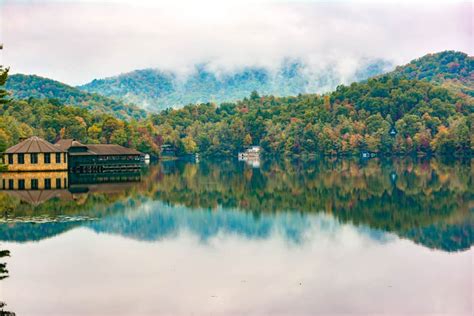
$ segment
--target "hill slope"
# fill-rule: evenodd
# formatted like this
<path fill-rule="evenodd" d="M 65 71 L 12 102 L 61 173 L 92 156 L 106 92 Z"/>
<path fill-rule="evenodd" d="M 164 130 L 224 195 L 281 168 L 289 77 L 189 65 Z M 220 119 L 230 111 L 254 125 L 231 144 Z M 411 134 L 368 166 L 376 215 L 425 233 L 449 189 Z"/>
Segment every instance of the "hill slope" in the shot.
<path fill-rule="evenodd" d="M 286 62 L 275 72 L 262 68 L 250 67 L 233 73 L 217 74 L 202 65 L 196 67 L 195 71 L 184 79 L 174 73 L 151 69 L 137 70 L 117 76 L 93 81 L 78 88 L 88 92 L 95 92 L 109 97 L 113 97 L 140 105 L 144 108 L 156 111 L 171 107 L 179 107 L 189 104 L 210 102 L 219 103 L 239 100 L 247 96 L 253 91 L 257 91 L 261 94 L 281 96 L 330 91 L 343 81 L 333 68 L 329 67 L 320 73 L 311 73 L 307 67 L 299 62 Z M 381 59 L 362 65 L 348 81 L 359 81 L 382 73 L 392 66 Z"/>
<path fill-rule="evenodd" d="M 118 118 L 124 119 L 137 118 L 145 118 L 146 112 L 136 106 L 130 105 L 118 100 L 114 100 L 100 95 L 82 91 L 76 88 L 54 80 L 34 75 L 15 74 L 8 77 L 5 87 L 15 99 L 42 98 L 57 99 L 61 104 L 72 105 L 106 114 L 110 114 Z"/>
<path fill-rule="evenodd" d="M 466 96 L 474 97 L 474 57 L 461 52 L 451 51 L 445 51 L 433 54 L 429 54 L 414 60 L 403 66 L 399 66 L 389 75 L 400 77 L 405 77 L 409 79 L 415 79 L 427 81 L 441 85 L 444 87 Z"/>
<path fill-rule="evenodd" d="M 305 155 L 320 154 L 335 155 L 352 155 L 366 150 L 386 155 L 419 153 L 424 154 L 436 153 L 465 155 L 471 154 L 474 148 L 472 144 L 474 103 L 470 99 L 462 98 L 449 90 L 429 82 L 387 76 L 383 76 L 347 86 L 340 86 L 332 93 L 324 96 L 307 94 L 289 97 L 260 96 L 254 92 L 251 97 L 235 103 L 224 103 L 219 107 L 209 104 L 187 106 L 182 109 L 164 111 L 159 114 L 152 114 L 151 118 L 158 131 L 164 131 L 164 141 L 186 151 L 193 150 L 209 156 L 232 156 L 247 145 L 260 145 L 266 153 L 272 154 Z"/>

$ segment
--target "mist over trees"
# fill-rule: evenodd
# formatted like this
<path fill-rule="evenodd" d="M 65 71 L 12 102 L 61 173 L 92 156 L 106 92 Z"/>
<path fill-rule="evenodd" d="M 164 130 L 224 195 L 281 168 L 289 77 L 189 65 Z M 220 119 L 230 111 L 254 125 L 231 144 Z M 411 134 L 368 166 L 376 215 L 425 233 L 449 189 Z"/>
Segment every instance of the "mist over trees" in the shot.
<path fill-rule="evenodd" d="M 186 106 L 181 109 L 168 109 L 158 113 L 150 113 L 146 118 L 122 120 L 112 115 L 69 104 L 57 99 L 45 98 L 9 99 L 5 89 L 1 90 L 2 101 L 0 105 L 0 151 L 16 143 L 20 138 L 37 135 L 51 141 L 61 138 L 74 138 L 86 143 L 113 143 L 135 148 L 141 151 L 158 154 L 163 143 L 169 145 L 180 155 L 198 152 L 205 156 L 235 156 L 237 152 L 250 145 L 260 145 L 266 155 L 275 156 L 283 155 L 305 157 L 320 155 L 354 155 L 367 151 L 384 155 L 428 154 L 469 155 L 473 153 L 474 99 L 467 93 L 473 82 L 468 80 L 473 71 L 472 57 L 457 52 L 444 52 L 434 56 L 428 54 L 425 65 L 418 60 L 413 62 L 417 67 L 410 64 L 391 73 L 347 86 L 338 86 L 335 91 L 323 95 L 313 94 L 300 94 L 296 96 L 278 97 L 272 95 L 262 96 L 256 91 L 240 101 L 217 104 L 207 103 Z M 465 87 L 463 91 L 445 85 L 446 81 L 454 80 Z M 444 78 L 440 84 L 429 78 Z M 6 79 L 7 71 L 3 71 L 2 80 Z"/>

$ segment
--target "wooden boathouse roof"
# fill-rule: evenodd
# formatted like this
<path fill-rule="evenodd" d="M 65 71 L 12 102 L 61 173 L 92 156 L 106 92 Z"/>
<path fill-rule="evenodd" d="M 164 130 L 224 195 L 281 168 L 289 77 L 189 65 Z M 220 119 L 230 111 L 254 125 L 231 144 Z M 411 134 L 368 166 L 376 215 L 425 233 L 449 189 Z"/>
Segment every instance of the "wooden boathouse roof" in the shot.
<path fill-rule="evenodd" d="M 68 151 L 70 147 L 79 147 L 86 146 L 84 145 L 78 141 L 77 141 L 74 139 L 59 139 L 54 145 L 59 147 L 65 151 Z"/>
<path fill-rule="evenodd" d="M 91 154 L 104 155 L 141 155 L 142 153 L 134 149 L 124 147 L 119 145 L 111 144 L 96 144 L 92 145 L 86 145 L 88 149 L 88 150 Z"/>
<path fill-rule="evenodd" d="M 72 147 L 80 148 L 84 148 L 84 151 L 70 151 L 69 154 L 74 156 L 95 155 L 106 155 L 110 156 L 117 155 L 142 155 L 142 153 L 134 149 L 124 147 L 119 145 L 113 144 L 83 144 L 73 139 L 60 139 L 55 145 L 63 150 L 68 151 Z"/>
<path fill-rule="evenodd" d="M 63 149 L 50 143 L 43 139 L 36 136 L 33 136 L 7 149 L 5 153 L 9 154 L 18 153 L 51 153 L 66 152 Z"/>

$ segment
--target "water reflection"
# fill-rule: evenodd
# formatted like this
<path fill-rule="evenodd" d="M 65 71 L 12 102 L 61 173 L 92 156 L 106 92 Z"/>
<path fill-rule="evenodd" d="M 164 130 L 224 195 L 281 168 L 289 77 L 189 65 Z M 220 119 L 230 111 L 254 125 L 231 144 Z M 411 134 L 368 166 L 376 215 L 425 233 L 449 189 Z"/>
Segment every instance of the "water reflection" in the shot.
<path fill-rule="evenodd" d="M 328 213 L 341 222 L 347 222 L 381 231 L 390 232 L 428 247 L 450 251 L 467 250 L 473 243 L 473 191 L 471 162 L 458 161 L 443 163 L 437 160 L 415 161 L 407 158 L 387 161 L 373 160 L 362 162 L 351 160 L 320 161 L 312 164 L 266 161 L 259 169 L 231 161 L 191 163 L 170 162 L 150 168 L 145 175 L 122 175 L 117 178 L 77 178 L 72 180 L 68 189 L 35 191 L 5 191 L 0 194 L 0 205 L 4 212 L 3 221 L 9 224 L 0 225 L 0 240 L 25 241 L 47 238 L 79 226 L 84 226 L 146 240 L 155 240 L 182 228 L 190 229 L 203 239 L 219 230 L 239 233 L 248 237 L 262 237 L 276 225 L 288 232 L 285 236 L 295 241 L 300 240 L 308 223 L 309 214 Z M 285 225 L 280 225 L 283 217 L 286 221 Z"/>
<path fill-rule="evenodd" d="M 7 270 L 7 266 L 6 262 L 2 262 L 5 257 L 10 257 L 10 251 L 0 249 L 0 281 L 7 278 L 9 275 L 9 271 Z M 16 314 L 15 313 L 5 310 L 5 309 L 7 305 L 5 302 L 0 301 L 0 316 L 13 316 Z"/>
<path fill-rule="evenodd" d="M 60 189 L 8 190 L 0 191 L 0 241 L 13 253 L 7 264 L 15 277 L 2 281 L 2 299 L 19 314 L 70 315 L 128 315 L 251 314 L 255 315 L 378 314 L 390 311 L 394 314 L 468 314 L 472 309 L 472 288 L 473 200 L 472 161 L 453 161 L 396 159 L 388 161 L 325 160 L 309 164 L 279 161 L 265 161 L 258 167 L 230 161 L 190 163 L 170 162 L 151 167 L 145 174 L 120 176 L 116 178 L 69 178 L 69 187 Z"/>
<path fill-rule="evenodd" d="M 135 221 L 133 214 L 127 214 L 118 222 L 111 221 L 104 226 L 108 231 L 97 234 L 88 228 L 76 229 L 38 243 L 7 243 L 13 254 L 9 264 L 15 276 L 3 288 L 8 306 L 22 315 L 206 315 L 352 315 L 383 314 L 389 311 L 395 315 L 468 315 L 472 309 L 471 270 L 472 251 L 453 253 L 433 251 L 387 233 L 372 234 L 371 229 L 338 222 L 330 214 L 307 214 L 307 227 L 301 241 L 293 242 L 276 226 L 267 233 L 247 236 L 236 230 L 227 230 L 209 235 L 203 240 L 185 224 L 163 237 L 158 233 L 143 241 L 144 237 L 132 226 Z M 92 228 L 98 232 L 102 232 L 102 226 Z M 151 242 L 158 236 L 160 242 Z M 286 216 L 283 212 L 275 217 Z"/>

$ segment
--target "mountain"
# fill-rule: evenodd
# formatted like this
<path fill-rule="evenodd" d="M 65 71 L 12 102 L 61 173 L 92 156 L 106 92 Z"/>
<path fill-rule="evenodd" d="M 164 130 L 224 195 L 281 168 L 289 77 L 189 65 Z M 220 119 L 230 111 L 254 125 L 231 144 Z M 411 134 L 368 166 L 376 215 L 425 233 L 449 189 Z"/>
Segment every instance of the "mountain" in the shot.
<path fill-rule="evenodd" d="M 429 54 L 414 60 L 403 66 L 398 66 L 390 75 L 397 77 L 404 77 L 411 79 L 423 80 L 442 85 L 442 86 L 465 96 L 474 97 L 474 57 L 468 55 L 462 52 L 452 51 L 445 51 L 433 54 Z"/>
<path fill-rule="evenodd" d="M 330 66 L 318 73 L 313 72 L 301 62 L 284 62 L 276 71 L 255 67 L 248 67 L 237 72 L 220 74 L 208 69 L 205 65 L 197 65 L 193 73 L 184 78 L 172 72 L 167 72 L 156 69 L 148 69 L 138 70 L 112 77 L 93 81 L 78 88 L 84 91 L 91 92 L 137 104 L 147 109 L 156 111 L 171 107 L 176 108 L 189 104 L 212 102 L 218 103 L 235 101 L 247 97 L 253 91 L 257 91 L 261 94 L 280 96 L 296 95 L 302 93 L 326 92 L 332 90 L 343 81 L 340 75 Z M 382 73 L 391 67 L 391 63 L 381 60 L 364 62 L 353 75 L 345 80 L 349 82 L 363 80 Z"/>
<path fill-rule="evenodd" d="M 12 97 L 17 99 L 40 98 L 57 99 L 61 104 L 72 105 L 106 114 L 110 114 L 120 119 L 143 118 L 146 116 L 146 112 L 133 105 L 127 104 L 120 100 L 116 100 L 93 93 L 84 92 L 76 88 L 54 80 L 34 75 L 15 74 L 8 77 L 5 87 L 11 93 Z"/>

